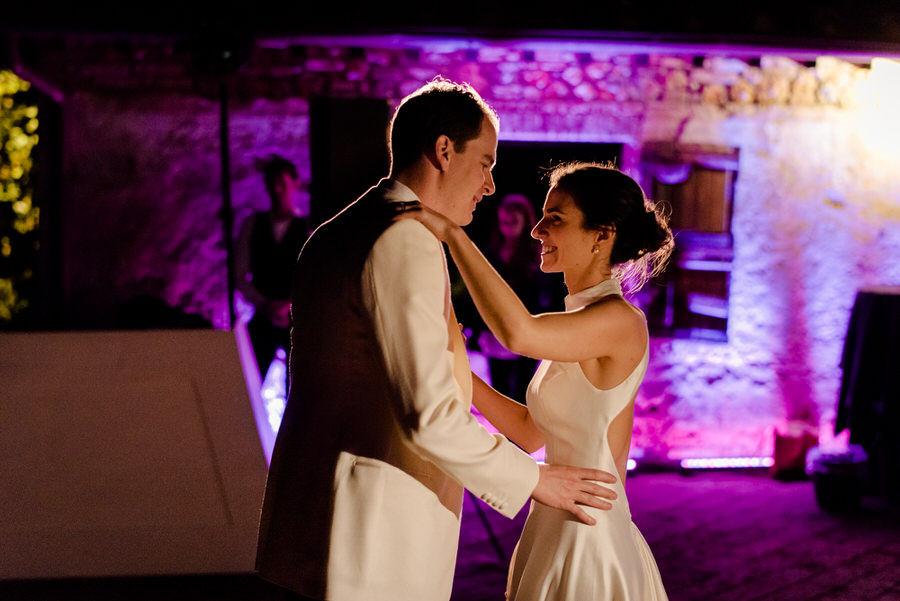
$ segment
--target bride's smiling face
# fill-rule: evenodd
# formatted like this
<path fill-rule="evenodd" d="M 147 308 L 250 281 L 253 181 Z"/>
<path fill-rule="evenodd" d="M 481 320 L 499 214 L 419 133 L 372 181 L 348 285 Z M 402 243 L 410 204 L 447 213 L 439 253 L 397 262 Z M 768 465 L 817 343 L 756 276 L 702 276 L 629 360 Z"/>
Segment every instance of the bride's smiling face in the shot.
<path fill-rule="evenodd" d="M 545 200 L 542 217 L 532 230 L 531 235 L 541 242 L 541 270 L 548 273 L 573 271 L 587 267 L 594 260 L 593 248 L 597 238 L 597 232 L 583 229 L 583 212 L 579 209 L 570 195 L 551 187 Z"/>

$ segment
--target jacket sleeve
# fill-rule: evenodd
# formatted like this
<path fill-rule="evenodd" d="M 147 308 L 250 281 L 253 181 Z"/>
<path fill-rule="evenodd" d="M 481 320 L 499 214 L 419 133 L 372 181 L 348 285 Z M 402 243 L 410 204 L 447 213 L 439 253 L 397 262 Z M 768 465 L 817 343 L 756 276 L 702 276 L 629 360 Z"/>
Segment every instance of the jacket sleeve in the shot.
<path fill-rule="evenodd" d="M 418 221 L 404 220 L 390 226 L 373 246 L 363 277 L 378 339 L 397 393 L 394 403 L 395 414 L 406 441 L 417 454 L 433 463 L 452 478 L 504 515 L 513 518 L 529 498 L 538 481 L 539 471 L 536 462 L 504 437 L 487 432 L 469 411 L 471 399 L 467 399 L 454 378 L 447 317 L 449 294 L 446 260 L 441 243 Z"/>

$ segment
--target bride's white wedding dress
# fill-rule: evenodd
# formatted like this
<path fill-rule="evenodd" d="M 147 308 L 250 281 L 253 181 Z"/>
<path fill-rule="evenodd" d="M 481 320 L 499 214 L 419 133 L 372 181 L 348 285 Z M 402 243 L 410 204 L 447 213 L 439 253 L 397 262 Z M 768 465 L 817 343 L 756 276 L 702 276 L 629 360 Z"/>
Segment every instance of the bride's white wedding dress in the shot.
<path fill-rule="evenodd" d="M 620 480 L 612 487 L 618 495 L 610 511 L 585 508 L 598 522 L 593 526 L 582 524 L 567 512 L 533 502 L 510 567 L 507 596 L 510 601 L 663 601 L 667 598 L 656 563 L 645 540 L 633 522 L 623 484 Z M 528 389 L 527 404 L 535 422 L 546 437 L 546 462 L 596 468 L 616 474 L 616 466 L 606 437 L 609 424 L 632 402 L 648 365 L 649 347 L 639 364 L 623 382 L 609 390 L 597 390 L 585 377 L 578 363 L 542 361 Z M 622 295 L 618 281 L 611 279 L 566 298 L 566 311 L 576 310 L 611 294 Z"/>

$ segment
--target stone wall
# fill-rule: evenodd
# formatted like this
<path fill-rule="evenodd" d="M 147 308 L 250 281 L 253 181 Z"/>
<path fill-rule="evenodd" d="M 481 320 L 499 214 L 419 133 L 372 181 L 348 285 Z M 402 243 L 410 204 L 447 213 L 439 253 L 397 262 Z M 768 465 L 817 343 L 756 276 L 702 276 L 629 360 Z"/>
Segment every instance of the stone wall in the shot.
<path fill-rule="evenodd" d="M 471 82 L 501 114 L 501 140 L 617 142 L 625 145 L 622 166 L 638 178 L 640 149 L 647 141 L 724 146 L 740 149 L 732 228 L 735 241 L 727 342 L 653 338 L 650 370 L 638 400 L 634 446 L 649 458 L 664 461 L 694 456 L 771 455 L 774 429 L 796 422 L 826 426 L 838 396 L 843 339 L 856 291 L 863 286 L 900 283 L 900 151 L 886 140 L 898 140 L 897 95 L 889 96 L 877 84 L 896 79 L 896 63 L 858 64 L 827 57 L 802 62 L 785 57 L 690 56 L 632 52 L 625 48 L 435 41 L 399 46 L 359 40 L 347 45 L 260 44 L 236 73 L 220 79 L 181 55 L 181 47 L 164 42 L 122 43 L 68 41 L 30 52 L 22 76 L 36 75 L 61 98 L 63 110 L 63 243 L 66 322 L 73 327 L 112 327 L 118 307 L 136 294 L 152 294 L 223 329 L 229 326 L 222 217 L 219 91 L 227 88 L 232 197 L 235 221 L 267 203 L 255 162 L 275 151 L 296 161 L 304 178 L 310 177 L 309 101 L 317 96 L 382 98 L 393 104 L 434 75 Z"/>

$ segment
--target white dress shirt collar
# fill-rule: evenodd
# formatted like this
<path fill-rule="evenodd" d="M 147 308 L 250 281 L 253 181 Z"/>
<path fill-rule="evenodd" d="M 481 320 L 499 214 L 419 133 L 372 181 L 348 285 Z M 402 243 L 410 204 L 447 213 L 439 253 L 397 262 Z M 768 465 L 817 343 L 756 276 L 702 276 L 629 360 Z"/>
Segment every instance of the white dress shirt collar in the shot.
<path fill-rule="evenodd" d="M 417 195 L 408 186 L 390 178 L 384 178 L 379 185 L 384 191 L 386 198 L 393 202 L 403 202 L 420 201 Z"/>

